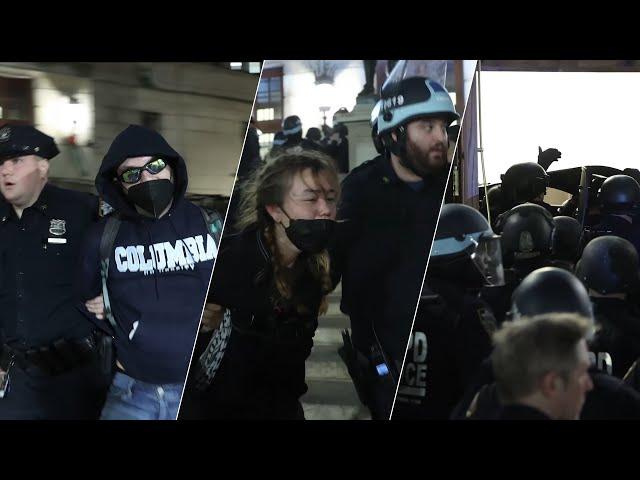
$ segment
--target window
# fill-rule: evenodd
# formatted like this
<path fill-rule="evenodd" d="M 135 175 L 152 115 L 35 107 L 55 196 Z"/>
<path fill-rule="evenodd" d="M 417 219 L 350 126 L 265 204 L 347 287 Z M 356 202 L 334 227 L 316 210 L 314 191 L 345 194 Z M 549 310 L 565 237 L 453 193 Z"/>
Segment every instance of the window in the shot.
<path fill-rule="evenodd" d="M 265 121 L 273 120 L 274 118 L 274 108 L 261 108 L 256 111 L 256 120 L 260 122 Z"/>
<path fill-rule="evenodd" d="M 31 79 L 0 77 L 0 124 L 8 123 L 21 124 L 33 124 L 34 120 L 33 112 L 32 91 L 32 83 Z"/>
<path fill-rule="evenodd" d="M 274 68 L 264 69 L 259 83 L 256 97 L 255 108 L 256 127 L 263 132 L 272 134 L 280 130 L 282 121 L 283 111 L 283 69 L 280 67 Z"/>

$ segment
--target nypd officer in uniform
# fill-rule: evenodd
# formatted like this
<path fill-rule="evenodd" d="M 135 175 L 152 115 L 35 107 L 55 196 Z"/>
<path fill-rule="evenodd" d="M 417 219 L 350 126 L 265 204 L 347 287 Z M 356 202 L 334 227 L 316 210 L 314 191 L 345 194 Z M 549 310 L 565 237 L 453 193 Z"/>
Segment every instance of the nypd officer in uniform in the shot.
<path fill-rule="evenodd" d="M 0 191 L 5 200 L 0 206 L 0 378 L 0 419 L 92 419 L 98 417 L 108 386 L 108 369 L 103 373 L 99 352 L 99 338 L 94 335 L 92 325 L 75 306 L 72 284 L 78 247 L 88 226 L 98 218 L 98 199 L 87 194 L 62 189 L 48 183 L 49 160 L 60 153 L 53 139 L 31 126 L 6 126 L 0 129 Z"/>
<path fill-rule="evenodd" d="M 487 221 L 477 210 L 465 205 L 447 204 L 442 208 L 424 285 L 403 369 L 403 373 L 393 413 L 393 419 L 447 419 L 482 362 L 491 353 L 491 337 L 498 327 L 489 306 L 479 297 L 480 288 L 484 285 L 496 286 L 505 283 L 499 237 L 493 233 Z"/>
<path fill-rule="evenodd" d="M 459 117 L 447 92 L 437 81 L 423 77 L 389 79 L 383 88 L 381 96 L 382 104 L 376 127 L 384 148 L 382 154 L 354 169 L 342 182 L 343 198 L 338 210 L 340 223 L 339 240 L 333 267 L 342 272 L 342 291 L 341 310 L 350 317 L 352 337 L 349 341 L 358 360 L 357 365 L 351 364 L 350 371 L 358 391 L 375 419 L 388 419 L 396 389 L 433 235 L 445 188 L 449 169 L 447 127 Z"/>
<path fill-rule="evenodd" d="M 303 138 L 302 133 L 303 128 L 300 118 L 296 115 L 292 115 L 285 118 L 282 123 L 282 131 L 286 139 L 282 147 L 284 149 L 292 148 L 298 146 L 304 149 L 319 151 L 324 151 L 323 146 L 314 142 L 307 138 Z"/>

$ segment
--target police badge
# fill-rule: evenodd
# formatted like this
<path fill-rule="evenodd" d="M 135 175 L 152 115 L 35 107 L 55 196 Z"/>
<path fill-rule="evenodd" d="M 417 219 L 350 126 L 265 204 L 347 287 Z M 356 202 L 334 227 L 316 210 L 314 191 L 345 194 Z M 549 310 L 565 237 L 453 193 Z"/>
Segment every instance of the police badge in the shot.
<path fill-rule="evenodd" d="M 9 140 L 11 131 L 9 126 L 5 126 L 4 128 L 0 129 L 0 142 L 4 142 Z"/>
<path fill-rule="evenodd" d="M 65 220 L 52 219 L 50 223 L 50 225 L 49 232 L 53 235 L 55 235 L 60 236 L 65 234 L 66 232 L 66 224 Z"/>

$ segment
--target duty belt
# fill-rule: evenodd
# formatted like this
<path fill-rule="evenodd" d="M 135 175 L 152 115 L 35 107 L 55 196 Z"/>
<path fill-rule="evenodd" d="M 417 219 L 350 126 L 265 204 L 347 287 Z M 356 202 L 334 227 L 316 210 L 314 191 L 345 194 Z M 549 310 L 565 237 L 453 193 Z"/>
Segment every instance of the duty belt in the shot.
<path fill-rule="evenodd" d="M 89 364 L 98 358 L 96 333 L 80 339 L 59 339 L 48 345 L 31 348 L 25 351 L 16 349 L 7 344 L 2 345 L 2 352 L 0 365 L 9 364 L 11 361 L 22 370 L 28 370 L 35 367 L 43 373 L 50 376 L 59 375 Z"/>

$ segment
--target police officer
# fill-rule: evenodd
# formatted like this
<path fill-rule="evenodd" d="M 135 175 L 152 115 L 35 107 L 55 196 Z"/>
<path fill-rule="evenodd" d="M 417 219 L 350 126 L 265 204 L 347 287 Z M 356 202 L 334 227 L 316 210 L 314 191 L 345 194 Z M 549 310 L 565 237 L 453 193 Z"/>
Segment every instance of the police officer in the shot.
<path fill-rule="evenodd" d="M 602 184 L 597 197 L 603 214 L 598 224 L 591 228 L 590 237 L 592 238 L 604 235 L 614 235 L 630 241 L 638 252 L 640 247 L 640 228 L 634 223 L 633 212 L 634 208 L 640 201 L 640 186 L 635 179 L 627 175 L 613 175 L 605 180 Z"/>
<path fill-rule="evenodd" d="M 550 212 L 552 216 L 557 215 L 557 211 L 550 205 L 544 202 L 544 198 L 549 182 L 549 177 L 544 168 L 536 162 L 525 162 L 512 165 L 501 177 L 502 183 L 502 193 L 504 201 L 504 208 L 509 209 L 517 205 L 528 202 L 537 204 L 542 206 Z"/>
<path fill-rule="evenodd" d="M 571 273 L 557 267 L 546 267 L 533 272 L 525 278 L 513 294 L 510 318 L 515 319 L 549 314 L 572 313 L 593 321 L 594 317 L 592 302 L 583 284 Z M 591 345 L 589 354 L 592 365 L 589 372 L 595 388 L 588 394 L 581 415 L 581 419 L 640 419 L 640 395 L 617 378 L 609 374 L 602 360 L 604 357 L 593 352 L 593 345 Z M 491 358 L 487 358 L 482 364 L 475 377 L 468 386 L 462 399 L 455 409 L 452 418 L 459 419 L 463 418 L 486 419 L 496 418 L 500 409 L 500 402 L 495 389 Z"/>
<path fill-rule="evenodd" d="M 594 304 L 596 318 L 599 328 L 592 343 L 592 348 L 599 362 L 613 363 L 609 368 L 615 377 L 622 378 L 640 354 L 640 312 L 637 306 L 629 301 L 630 294 L 637 291 L 639 262 L 637 253 L 629 241 L 613 236 L 603 236 L 595 239 L 588 243 L 579 262 L 576 266 L 576 274 L 584 283 Z"/>
<path fill-rule="evenodd" d="M 572 272 L 581 254 L 583 238 L 583 230 L 580 224 L 575 218 L 567 216 L 557 216 L 553 218 L 555 229 L 552 244 L 552 265 L 565 269 Z"/>
<path fill-rule="evenodd" d="M 509 319 L 553 313 L 575 313 L 589 318 L 593 316 L 591 303 L 588 295 L 583 285 L 574 275 L 564 270 L 554 267 L 545 267 L 530 273 L 517 287 L 510 298 L 507 316 Z M 494 381 L 493 371 L 490 358 L 486 358 L 472 380 L 467 384 L 465 392 L 461 400 L 453 411 L 452 418 L 457 419 L 472 417 L 477 418 L 491 418 L 496 415 L 499 408 L 499 404 L 493 387 L 488 388 Z M 483 395 L 478 396 L 482 389 Z"/>
<path fill-rule="evenodd" d="M 307 132 L 305 138 L 310 141 L 311 141 L 319 145 L 321 144 L 322 137 L 322 133 L 320 129 L 316 127 L 312 127 L 307 130 Z"/>
<path fill-rule="evenodd" d="M 555 227 L 553 217 L 541 206 L 531 203 L 527 203 L 514 207 L 503 215 L 498 223 L 497 228 L 501 236 L 505 264 L 515 269 L 520 280 L 534 270 L 543 267 L 549 261 L 552 250 L 552 243 Z"/>
<path fill-rule="evenodd" d="M 495 227 L 497 219 L 505 210 L 503 206 L 504 202 L 502 194 L 502 187 L 499 185 L 495 185 L 488 190 L 485 201 L 483 203 L 481 212 L 486 216 L 487 212 L 487 205 L 490 216 L 491 225 Z"/>
<path fill-rule="evenodd" d="M 303 129 L 301 119 L 296 115 L 292 115 L 285 118 L 282 123 L 282 132 L 286 139 L 282 147 L 283 149 L 287 149 L 298 146 L 304 149 L 307 149 L 319 151 L 323 150 L 322 146 L 302 136 L 302 131 Z"/>
<path fill-rule="evenodd" d="M 274 134 L 274 137 L 271 150 L 266 155 L 265 161 L 268 161 L 273 158 L 280 154 L 283 150 L 283 146 L 286 142 L 286 138 L 282 131 L 279 131 Z"/>
<path fill-rule="evenodd" d="M 499 285 L 504 282 L 499 237 L 494 234 L 485 218 L 477 211 L 465 205 L 447 204 L 442 209 L 430 259 L 426 279 L 411 336 L 393 414 L 393 419 L 447 419 L 482 361 L 491 352 L 491 336 L 497 327 L 493 315 L 485 302 L 478 296 L 481 285 Z"/>
<path fill-rule="evenodd" d="M 49 160 L 55 157 L 59 152 L 53 139 L 31 126 L 5 126 L 0 131 L 0 190 L 5 198 L 0 215 L 0 344 L 1 354 L 0 371 L 3 384 L 0 389 L 0 419 L 94 419 L 98 417 L 111 376 L 101 371 L 97 345 L 99 340 L 90 323 L 74 305 L 73 280 L 79 246 L 86 230 L 98 218 L 98 202 L 95 196 L 59 188 L 48 183 Z"/>
<path fill-rule="evenodd" d="M 511 295 L 522 279 L 534 270 L 550 265 L 552 248 L 552 242 L 555 226 L 552 215 L 541 206 L 531 203 L 526 203 L 517 206 L 500 216 L 496 228 L 501 237 L 503 260 L 506 268 L 505 275 L 505 286 L 483 289 L 483 298 L 490 304 L 498 322 L 502 323 L 510 306 Z"/>
<path fill-rule="evenodd" d="M 435 81 L 421 77 L 411 77 L 384 84 L 382 95 L 382 106 L 377 125 L 384 148 L 384 153 L 352 170 L 343 182 L 343 197 L 338 213 L 341 237 L 333 266 L 342 272 L 343 290 L 341 309 L 350 317 L 354 347 L 371 362 L 368 403 L 374 418 L 388 418 L 413 318 L 432 238 L 446 183 L 449 166 L 447 155 L 447 127 L 459 117 L 446 90 Z"/>
<path fill-rule="evenodd" d="M 342 123 L 336 123 L 332 129 L 332 133 L 327 142 L 324 148 L 326 153 L 334 159 L 338 168 L 339 173 L 345 174 L 349 172 L 349 152 L 348 127 Z"/>

